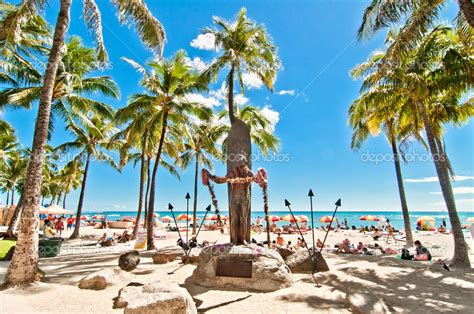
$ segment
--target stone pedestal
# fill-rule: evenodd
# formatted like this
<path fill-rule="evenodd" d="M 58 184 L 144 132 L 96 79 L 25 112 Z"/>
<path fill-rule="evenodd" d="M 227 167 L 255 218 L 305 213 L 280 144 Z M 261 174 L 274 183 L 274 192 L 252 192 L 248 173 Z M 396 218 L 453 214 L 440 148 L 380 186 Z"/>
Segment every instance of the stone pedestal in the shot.
<path fill-rule="evenodd" d="M 229 244 L 224 245 L 217 245 L 205 248 L 201 252 L 198 264 L 191 278 L 194 284 L 207 287 L 268 292 L 291 286 L 293 283 L 291 272 L 277 251 L 263 247 L 248 245 L 242 245 L 236 246 Z M 249 271 L 247 274 L 247 269 L 242 269 L 247 267 Z"/>

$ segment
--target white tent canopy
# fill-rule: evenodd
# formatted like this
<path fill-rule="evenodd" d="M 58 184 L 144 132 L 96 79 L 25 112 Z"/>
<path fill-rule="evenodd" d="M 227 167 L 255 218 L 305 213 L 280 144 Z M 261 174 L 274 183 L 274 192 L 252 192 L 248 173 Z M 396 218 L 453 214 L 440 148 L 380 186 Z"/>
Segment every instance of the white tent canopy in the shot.
<path fill-rule="evenodd" d="M 40 214 L 53 214 L 60 215 L 71 214 L 72 212 L 65 209 L 55 204 L 53 204 L 46 208 L 40 208 Z"/>

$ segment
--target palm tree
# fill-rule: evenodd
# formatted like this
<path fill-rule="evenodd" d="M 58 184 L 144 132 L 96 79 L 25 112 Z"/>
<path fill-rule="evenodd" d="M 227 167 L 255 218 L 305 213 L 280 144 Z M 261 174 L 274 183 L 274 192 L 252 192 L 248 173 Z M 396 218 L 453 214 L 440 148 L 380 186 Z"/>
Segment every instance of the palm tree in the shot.
<path fill-rule="evenodd" d="M 213 166 L 212 158 L 222 159 L 221 152 L 216 145 L 218 141 L 222 136 L 226 130 L 220 125 L 213 125 L 209 123 L 201 123 L 203 124 L 192 123 L 189 128 L 185 129 L 186 138 L 185 149 L 180 156 L 179 161 L 180 166 L 184 169 L 188 167 L 194 160 L 194 184 L 193 207 L 193 223 L 192 234 L 196 235 L 197 215 L 198 183 L 199 167 L 201 165 L 212 170 Z"/>
<path fill-rule="evenodd" d="M 404 20 L 406 21 L 401 31 L 397 41 L 387 50 L 388 62 L 394 56 L 401 52 L 414 47 L 419 39 L 435 24 L 443 8 L 448 5 L 448 0 L 406 0 L 402 1 L 382 0 L 372 0 L 371 4 L 367 7 L 364 14 L 362 23 L 358 31 L 357 36 L 360 40 L 366 38 L 383 28 L 393 26 Z M 466 30 L 470 27 L 474 27 L 474 3 L 470 0 L 459 0 L 459 4 L 462 14 L 460 12 L 457 17 L 457 22 Z"/>
<path fill-rule="evenodd" d="M 66 210 L 66 199 L 68 194 L 70 193 L 71 189 L 76 190 L 81 186 L 83 174 L 82 163 L 80 159 L 74 159 L 65 165 L 61 171 L 60 175 L 61 185 L 61 193 L 63 193 L 62 207 Z"/>
<path fill-rule="evenodd" d="M 468 108 L 460 108 L 460 101 L 463 95 L 471 89 L 474 82 L 472 51 L 464 46 L 460 39 L 461 33 L 447 27 L 437 27 L 417 41 L 417 45 L 406 54 L 400 55 L 396 63 L 388 63 L 391 65 L 388 71 L 380 67 L 374 67 L 367 76 L 363 84 L 363 92 L 372 87 L 378 88 L 385 91 L 387 95 L 395 95 L 405 100 L 401 103 L 408 104 L 413 112 L 413 117 L 421 120 L 425 131 L 429 149 L 434 161 L 435 167 L 451 223 L 455 246 L 455 250 L 452 262 L 452 266 L 470 267 L 470 264 L 460 222 L 457 212 L 449 174 L 449 167 L 444 157 L 443 148 L 438 146 L 439 132 L 443 123 L 452 122 L 448 119 L 434 120 L 440 117 L 436 112 L 440 110 L 438 106 L 446 105 L 446 101 L 440 100 L 446 97 L 450 100 L 448 106 L 443 110 L 454 112 L 456 119 L 455 123 L 459 123 L 463 114 L 469 116 L 473 115 L 472 104 L 467 104 Z"/>
<path fill-rule="evenodd" d="M 399 143 L 407 140 L 411 137 L 417 137 L 420 127 L 413 126 L 415 121 L 406 111 L 398 112 L 399 107 L 393 105 L 396 102 L 401 100 L 396 96 L 387 95 L 382 91 L 375 89 L 374 90 L 363 94 L 352 105 L 349 110 L 349 122 L 354 131 L 352 137 L 351 148 L 356 150 L 360 148 L 362 144 L 370 134 L 376 136 L 380 133 L 380 129 L 382 129 L 391 146 L 395 168 L 402 211 L 404 220 L 404 225 L 406 237 L 406 245 L 410 247 L 414 245 L 408 208 L 403 181 L 400 163 L 400 159 Z M 392 104 L 390 105 L 385 104 L 381 110 L 378 106 L 382 100 Z"/>
<path fill-rule="evenodd" d="M 61 0 L 53 38 L 53 42 L 49 55 L 40 95 L 40 100 L 33 141 L 31 160 L 28 166 L 25 186 L 22 219 L 22 229 L 17 242 L 15 253 L 5 278 L 6 285 L 33 282 L 38 260 L 36 253 L 37 249 L 37 230 L 36 226 L 38 219 L 39 199 L 38 192 L 41 187 L 41 173 L 44 150 L 48 137 L 52 96 L 54 89 L 64 41 L 70 22 L 70 11 L 72 0 Z M 143 0 L 111 0 L 117 8 L 119 18 L 122 23 L 129 23 L 135 26 L 142 41 L 152 49 L 156 50 L 157 54 L 161 54 L 165 39 L 165 35 L 162 25 L 150 12 Z M 10 22 L 5 37 L 11 45 L 20 32 L 22 24 L 46 6 L 46 0 L 23 0 L 17 9 L 17 13 Z M 98 47 L 98 56 L 101 61 L 106 62 L 107 58 L 102 37 L 101 14 L 94 0 L 84 0 L 84 15 L 87 26 L 92 30 Z"/>
<path fill-rule="evenodd" d="M 151 130 L 159 130 L 159 140 L 157 149 L 154 155 L 155 162 L 150 177 L 151 178 L 147 217 L 147 249 L 154 249 L 153 236 L 153 216 L 155 201 L 156 174 L 161 160 L 163 149 L 168 137 L 167 130 L 174 126 L 178 126 L 176 129 L 188 122 L 187 114 L 192 113 L 203 119 L 208 118 L 212 115 L 212 110 L 199 104 L 190 103 L 186 99 L 186 94 L 207 89 L 207 80 L 201 74 L 194 71 L 186 64 L 186 53 L 183 51 L 178 51 L 172 59 L 149 62 L 147 65 L 150 69 L 150 71 L 132 60 L 126 60 L 143 74 L 141 85 L 146 89 L 146 93 L 134 95 L 131 100 L 131 102 L 128 106 L 130 111 L 144 112 L 147 116 L 146 126 Z M 169 143 L 175 142 L 172 139 Z"/>
<path fill-rule="evenodd" d="M 111 107 L 104 103 L 93 99 L 89 96 L 96 94 L 102 95 L 118 99 L 120 95 L 117 85 L 109 76 L 93 76 L 90 74 L 97 70 L 97 58 L 93 48 L 83 46 L 79 37 L 72 37 L 68 42 L 64 53 L 61 58 L 60 67 L 57 72 L 51 103 L 52 114 L 60 117 L 67 121 L 67 115 L 80 117 L 82 119 L 87 119 L 86 112 L 91 111 L 96 111 L 106 115 L 111 116 Z M 16 86 L 4 89 L 0 94 L 0 106 L 13 106 L 25 108 L 31 108 L 32 103 L 39 101 L 41 92 L 41 83 L 42 79 L 36 82 L 31 82 L 20 87 Z"/>
<path fill-rule="evenodd" d="M 138 208 L 134 227 L 131 238 L 135 239 L 138 233 L 144 203 L 145 205 L 145 217 L 147 217 L 147 209 L 148 191 L 150 182 L 149 178 L 150 174 L 150 160 L 153 156 L 157 141 L 156 136 L 156 132 L 150 132 L 147 125 L 142 124 L 148 119 L 147 115 L 142 112 L 135 112 L 133 106 L 128 106 L 118 110 L 116 116 L 116 124 L 120 124 L 128 123 L 125 129 L 117 133 L 111 140 L 119 145 L 120 159 L 120 167 L 123 168 L 128 162 L 133 162 L 134 167 L 140 161 L 139 187 Z M 179 174 L 173 165 L 169 163 L 162 157 L 159 163 L 172 174 L 179 179 Z M 172 155 L 176 156 L 175 148 L 180 147 L 175 145 L 165 142 L 163 152 L 166 155 Z M 145 179 L 147 182 L 147 192 L 144 197 L 144 193 Z"/>
<path fill-rule="evenodd" d="M 231 124 L 235 121 L 233 92 L 234 90 L 234 81 L 236 77 L 243 94 L 245 94 L 245 87 L 243 81 L 243 73 L 246 73 L 258 76 L 263 83 L 269 90 L 273 91 L 273 85 L 275 81 L 277 72 L 280 66 L 280 62 L 277 56 L 277 50 L 263 25 L 258 25 L 253 21 L 247 18 L 246 13 L 246 9 L 242 8 L 237 15 L 235 21 L 229 22 L 219 17 L 214 17 L 213 21 L 217 28 L 204 28 L 203 34 L 212 34 L 215 38 L 215 47 L 222 50 L 222 54 L 214 61 L 204 73 L 209 79 L 216 80 L 220 71 L 226 67 L 230 68 L 226 78 L 226 82 L 228 94 L 228 111 Z"/>
<path fill-rule="evenodd" d="M 110 146 L 110 139 L 117 131 L 115 125 L 99 114 L 96 113 L 89 119 L 92 125 L 88 123 L 84 124 L 83 122 L 77 123 L 71 121 L 67 128 L 76 137 L 73 141 L 62 144 L 55 149 L 61 152 L 65 152 L 71 150 L 77 151 L 77 155 L 76 159 L 85 162 L 81 188 L 76 217 L 76 222 L 75 227 L 70 239 L 74 239 L 79 237 L 80 223 L 80 216 L 81 218 L 87 179 L 91 159 L 97 161 L 106 163 L 117 169 L 120 168 L 116 164 L 113 159 L 104 149 Z"/>

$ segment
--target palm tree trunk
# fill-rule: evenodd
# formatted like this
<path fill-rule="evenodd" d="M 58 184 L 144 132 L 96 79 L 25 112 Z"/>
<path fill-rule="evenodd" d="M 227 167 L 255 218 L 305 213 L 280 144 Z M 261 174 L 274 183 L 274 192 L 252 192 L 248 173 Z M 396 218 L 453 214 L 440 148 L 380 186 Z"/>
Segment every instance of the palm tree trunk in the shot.
<path fill-rule="evenodd" d="M 11 238 L 15 237 L 14 236 L 14 232 L 17 226 L 21 212 L 22 202 L 23 197 L 20 194 L 20 198 L 18 203 L 16 207 L 11 220 L 9 224 L 8 228 L 6 232 L 6 237 Z"/>
<path fill-rule="evenodd" d="M 193 224 L 192 235 L 196 235 L 196 230 L 197 210 L 197 202 L 198 186 L 198 182 L 199 162 L 199 153 L 196 153 L 195 159 L 195 166 L 194 185 L 194 190 L 193 209 Z"/>
<path fill-rule="evenodd" d="M 144 215 L 145 219 L 144 220 L 144 226 L 146 229 L 147 223 L 148 204 L 149 198 L 150 178 L 150 159 L 151 158 L 147 157 L 146 172 L 147 170 L 147 180 L 145 196 Z"/>
<path fill-rule="evenodd" d="M 54 34 L 53 41 L 50 52 L 40 96 L 40 100 L 34 135 L 30 160 L 27 169 L 23 194 L 24 197 L 23 208 L 21 215 L 20 230 L 14 254 L 6 275 L 5 280 L 5 285 L 13 285 L 30 283 L 34 281 L 38 263 L 38 217 L 41 191 L 45 144 L 47 142 L 50 118 L 51 103 L 56 74 L 61 56 L 61 51 L 70 21 L 70 12 L 71 0 L 61 0 L 60 8 Z"/>
<path fill-rule="evenodd" d="M 459 0 L 459 4 L 460 8 L 464 15 L 467 21 L 471 27 L 474 27 L 474 2 L 471 0 Z"/>
<path fill-rule="evenodd" d="M 137 214 L 134 229 L 133 229 L 131 238 L 132 240 L 136 239 L 136 238 L 140 224 L 141 217 L 143 205 L 143 192 L 144 188 L 145 166 L 145 157 L 146 147 L 144 147 L 142 151 L 141 158 L 140 176 L 139 191 L 139 198 Z"/>
<path fill-rule="evenodd" d="M 395 136 L 392 135 L 391 141 L 390 139 L 393 154 L 398 186 L 399 193 L 404 222 L 404 226 L 406 237 L 406 246 L 411 247 L 414 245 L 413 237 L 412 233 L 409 213 L 406 198 L 404 187 L 402 174 L 401 170 L 399 154 L 398 149 L 396 142 Z"/>
<path fill-rule="evenodd" d="M 66 208 L 66 198 L 68 193 L 66 191 L 63 198 L 63 204 L 62 206 L 65 210 Z"/>
<path fill-rule="evenodd" d="M 14 204 L 14 198 L 15 192 L 14 188 L 15 188 L 13 185 L 12 190 L 11 205 L 12 207 Z"/>
<path fill-rule="evenodd" d="M 83 177 L 81 189 L 78 206 L 77 212 L 76 214 L 75 227 L 70 239 L 75 239 L 79 237 L 80 223 L 80 219 L 82 214 L 82 210 L 83 204 L 86 185 L 87 177 L 89 168 L 90 160 L 90 154 L 88 153 L 85 167 Z"/>
<path fill-rule="evenodd" d="M 62 190 L 59 195 L 57 200 L 56 205 L 59 205 L 62 195 Z"/>
<path fill-rule="evenodd" d="M 162 119 L 162 126 L 159 144 L 152 175 L 151 180 L 150 190 L 149 203 L 147 215 L 147 250 L 155 249 L 153 238 L 154 232 L 153 214 L 154 210 L 155 193 L 156 177 L 157 172 L 160 161 L 163 146 L 166 134 L 168 113 L 164 111 Z"/>
<path fill-rule="evenodd" d="M 441 160 L 442 156 L 438 153 L 434 133 L 432 127 L 431 121 L 428 117 L 425 106 L 420 102 L 418 106 L 422 116 L 430 150 L 433 158 L 437 174 L 447 209 L 451 224 L 455 247 L 454 250 L 454 255 L 451 264 L 454 267 L 470 268 L 470 264 L 466 245 L 462 231 L 462 227 L 457 213 L 455 201 L 448 170 L 444 163 Z"/>
<path fill-rule="evenodd" d="M 235 120 L 234 107 L 233 95 L 234 83 L 234 74 L 235 70 L 234 65 L 232 65 L 228 76 L 228 83 L 227 81 L 228 89 L 228 104 L 229 118 L 232 125 Z"/>
<path fill-rule="evenodd" d="M 7 207 L 9 205 L 10 201 L 10 192 L 11 191 L 7 190 L 7 196 L 6 203 L 5 203 Z"/>

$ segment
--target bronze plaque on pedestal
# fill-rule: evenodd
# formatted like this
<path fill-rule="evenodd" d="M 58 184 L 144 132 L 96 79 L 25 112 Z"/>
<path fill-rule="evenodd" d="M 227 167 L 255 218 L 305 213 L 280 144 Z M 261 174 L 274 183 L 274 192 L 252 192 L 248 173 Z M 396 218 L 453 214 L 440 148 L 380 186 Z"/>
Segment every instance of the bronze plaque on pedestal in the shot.
<path fill-rule="evenodd" d="M 252 278 L 252 260 L 236 260 L 218 259 L 216 267 L 216 276 L 227 277 L 248 278 Z"/>

